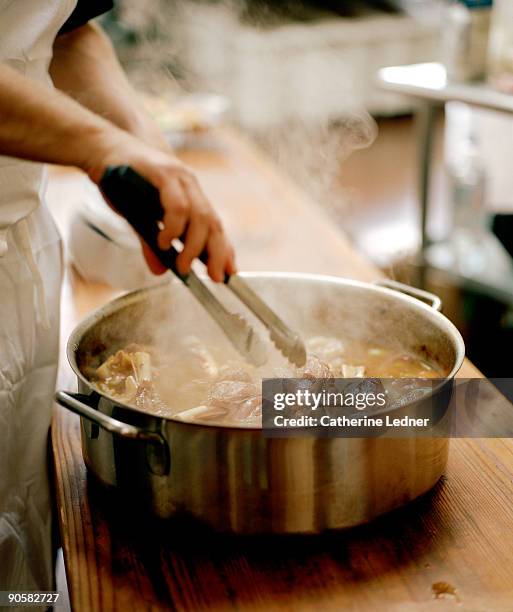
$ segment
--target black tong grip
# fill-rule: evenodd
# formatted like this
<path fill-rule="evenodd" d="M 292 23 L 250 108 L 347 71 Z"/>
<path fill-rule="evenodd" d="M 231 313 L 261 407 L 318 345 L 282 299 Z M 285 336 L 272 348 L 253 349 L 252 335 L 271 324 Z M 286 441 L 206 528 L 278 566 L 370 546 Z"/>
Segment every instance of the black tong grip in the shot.
<path fill-rule="evenodd" d="M 159 190 L 155 187 L 129 166 L 117 166 L 107 168 L 100 182 L 100 188 L 111 204 L 128 222 L 136 232 L 140 235 L 155 254 L 163 265 L 170 269 L 181 279 L 185 280 L 186 276 L 180 275 L 176 267 L 176 259 L 179 252 L 172 246 L 166 250 L 160 249 L 157 238 L 160 230 L 159 223 L 164 218 L 164 210 L 161 204 Z"/>

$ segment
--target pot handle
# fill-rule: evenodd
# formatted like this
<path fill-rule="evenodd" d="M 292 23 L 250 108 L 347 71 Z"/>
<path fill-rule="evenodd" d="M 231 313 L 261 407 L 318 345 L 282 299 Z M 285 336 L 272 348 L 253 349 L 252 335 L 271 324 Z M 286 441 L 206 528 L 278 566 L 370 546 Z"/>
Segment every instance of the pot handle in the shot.
<path fill-rule="evenodd" d="M 373 284 L 400 292 L 420 300 L 427 303 L 436 311 L 440 312 L 442 308 L 442 301 L 438 296 L 430 292 L 389 279 L 377 279 Z"/>
<path fill-rule="evenodd" d="M 162 443 L 162 438 L 159 433 L 148 431 L 132 425 L 122 422 L 107 415 L 93 408 L 85 403 L 89 396 L 83 394 L 73 393 L 62 391 L 57 391 L 55 395 L 55 399 L 58 404 L 83 417 L 94 423 L 113 434 L 118 435 L 124 438 Z"/>

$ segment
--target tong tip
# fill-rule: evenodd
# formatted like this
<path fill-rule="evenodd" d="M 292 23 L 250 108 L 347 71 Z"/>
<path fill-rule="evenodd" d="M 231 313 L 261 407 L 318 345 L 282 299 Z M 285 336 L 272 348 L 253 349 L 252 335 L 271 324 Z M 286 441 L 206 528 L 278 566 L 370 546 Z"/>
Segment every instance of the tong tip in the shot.
<path fill-rule="evenodd" d="M 305 346 L 303 341 L 299 335 L 294 333 L 293 335 L 288 334 L 284 335 L 275 332 L 271 332 L 271 339 L 280 352 L 294 365 L 299 368 L 305 366 L 307 357 Z"/>

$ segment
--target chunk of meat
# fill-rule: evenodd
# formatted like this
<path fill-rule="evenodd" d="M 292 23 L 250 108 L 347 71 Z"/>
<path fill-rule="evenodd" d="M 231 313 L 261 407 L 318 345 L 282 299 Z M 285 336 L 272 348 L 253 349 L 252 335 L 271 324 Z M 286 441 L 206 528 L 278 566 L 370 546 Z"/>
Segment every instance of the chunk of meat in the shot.
<path fill-rule="evenodd" d="M 101 389 L 110 394 L 114 394 L 119 400 L 131 403 L 148 393 L 148 388 L 152 386 L 152 367 L 149 353 L 144 351 L 129 352 L 125 350 L 119 350 L 96 369 L 96 375 L 99 380 L 98 384 Z"/>
<path fill-rule="evenodd" d="M 226 380 L 214 383 L 210 389 L 209 398 L 209 405 L 222 405 L 234 403 L 240 403 L 259 394 L 259 390 L 255 384 L 241 381 Z"/>
<path fill-rule="evenodd" d="M 122 380 L 128 376 L 134 374 L 133 362 L 131 357 L 126 351 L 120 350 L 110 357 L 96 369 L 96 374 L 99 379 L 103 381 L 114 381 L 114 379 L 118 378 Z"/>
<path fill-rule="evenodd" d="M 296 378 L 315 379 L 320 379 L 333 378 L 333 373 L 329 365 L 318 357 L 314 355 L 310 355 L 307 359 L 307 363 L 303 367 L 296 370 Z"/>
<path fill-rule="evenodd" d="M 341 373 L 343 378 L 363 378 L 365 375 L 365 366 L 355 366 L 348 364 L 342 364 L 341 369 Z"/>
<path fill-rule="evenodd" d="M 306 340 L 306 346 L 308 353 L 316 355 L 322 360 L 328 362 L 344 357 L 345 351 L 344 345 L 340 339 L 322 336 L 316 336 Z"/>
<path fill-rule="evenodd" d="M 242 422 L 253 419 L 261 415 L 261 393 L 260 386 L 253 382 L 249 382 L 246 380 L 220 380 L 212 385 L 209 395 L 207 406 L 212 410 L 217 411 L 222 410 L 225 416 L 234 421 Z"/>

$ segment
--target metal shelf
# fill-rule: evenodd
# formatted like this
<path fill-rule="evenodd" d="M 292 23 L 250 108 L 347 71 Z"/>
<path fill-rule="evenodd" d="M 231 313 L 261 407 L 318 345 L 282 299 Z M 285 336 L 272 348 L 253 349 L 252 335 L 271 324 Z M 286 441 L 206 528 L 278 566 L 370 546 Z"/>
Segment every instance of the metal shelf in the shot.
<path fill-rule="evenodd" d="M 423 273 L 426 267 L 437 269 L 447 274 L 460 286 L 475 290 L 505 302 L 513 304 L 513 261 L 497 241 L 496 249 L 490 255 L 490 260 L 486 270 L 471 273 L 457 266 L 451 258 L 447 243 L 431 243 L 427 234 L 427 225 L 433 139 L 434 135 L 433 126 L 437 108 L 448 102 L 457 101 L 476 107 L 502 113 L 513 114 L 513 96 L 499 92 L 484 82 L 468 83 L 453 83 L 448 80 L 445 68 L 442 64 L 435 62 L 382 68 L 377 75 L 377 86 L 387 91 L 407 96 L 417 101 L 417 127 L 419 134 L 419 198 L 421 217 L 421 258 Z M 425 275 L 421 275 L 421 285 Z"/>
<path fill-rule="evenodd" d="M 433 62 L 400 66 L 392 66 L 381 69 L 378 73 L 378 85 L 384 90 L 409 96 L 433 104 L 440 105 L 452 101 L 458 101 L 474 106 L 500 112 L 513 113 L 513 96 L 497 91 L 485 82 L 467 83 L 452 83 L 448 81 L 445 68 L 442 64 Z"/>

